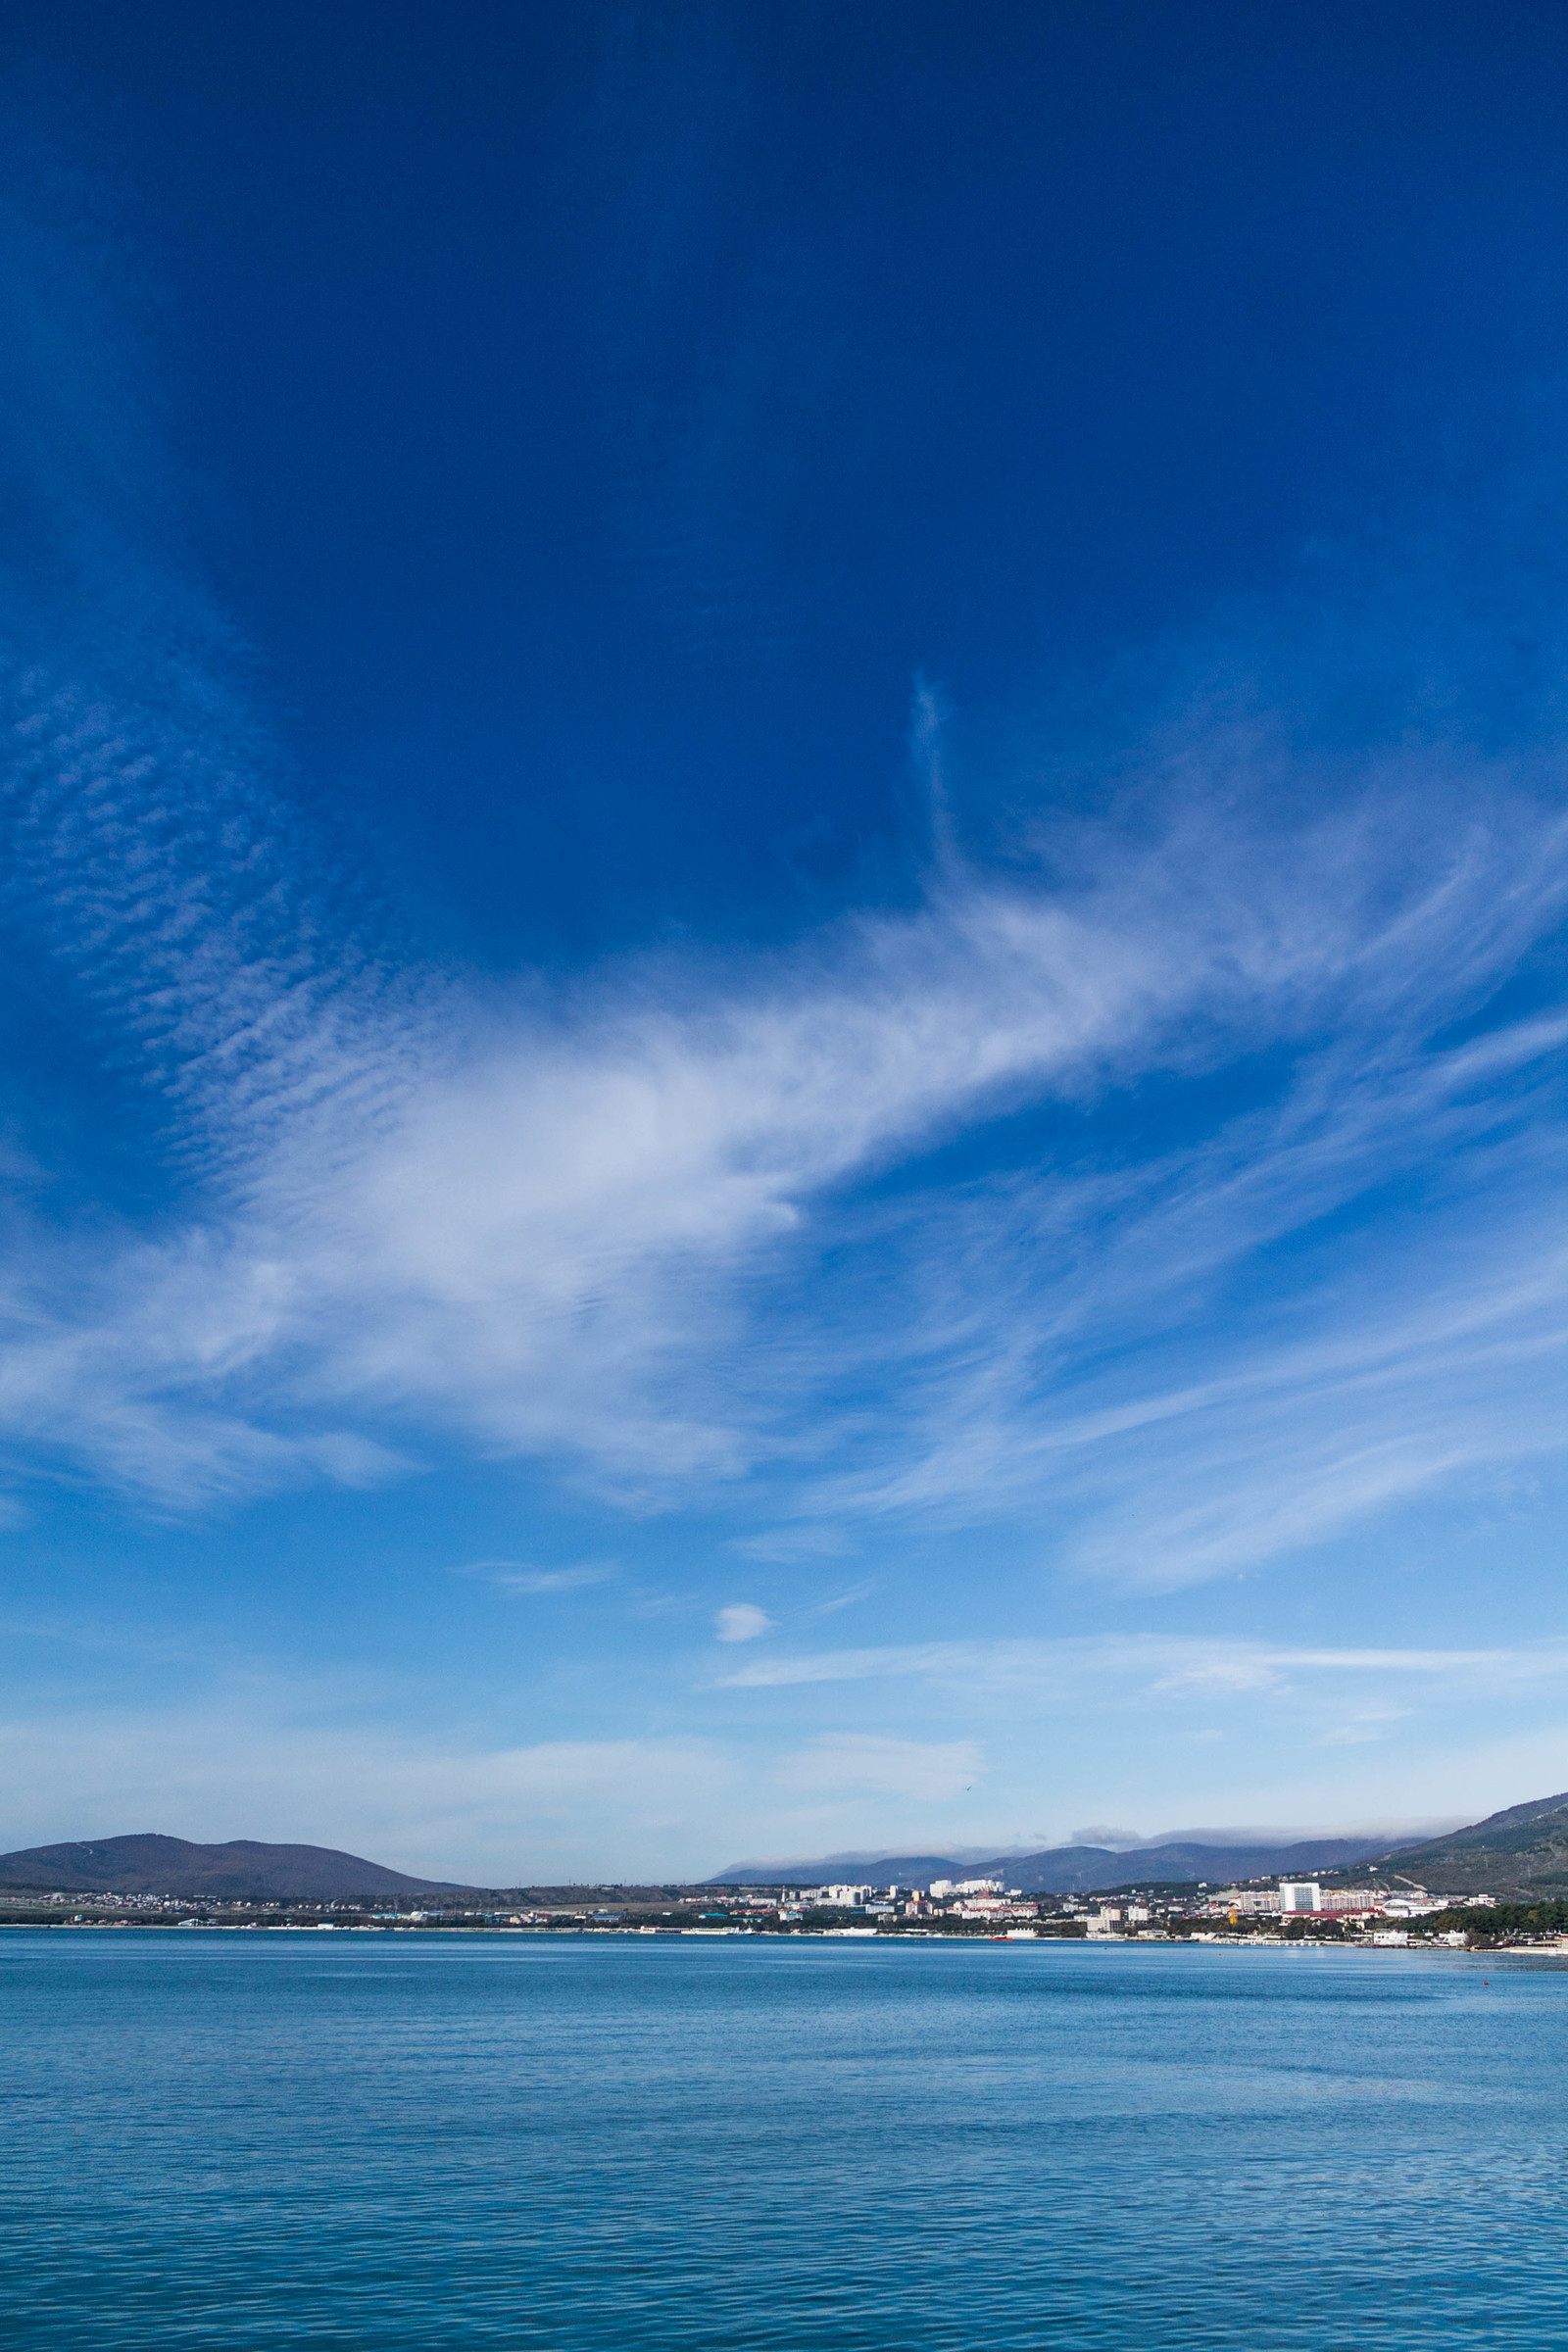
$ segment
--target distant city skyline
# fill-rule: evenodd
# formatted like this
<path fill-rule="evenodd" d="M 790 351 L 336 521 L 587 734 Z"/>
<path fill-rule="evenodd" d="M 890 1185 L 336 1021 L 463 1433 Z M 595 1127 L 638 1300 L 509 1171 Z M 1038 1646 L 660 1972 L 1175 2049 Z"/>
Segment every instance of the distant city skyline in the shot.
<path fill-rule="evenodd" d="M 4 462 L 6 1345 L 0 1364 L 4 1848 L 128 1832 L 318 1842 L 486 1886 L 713 1872 L 735 1856 L 1039 1850 L 1085 1823 L 1268 1821 L 1271 1836 L 1462 1823 L 1568 1784 L 1565 1515 L 1564 481 L 1568 55 L 1555 10 L 1113 8 L 514 7 L 85 5 L 8 19 L 0 199 Z"/>

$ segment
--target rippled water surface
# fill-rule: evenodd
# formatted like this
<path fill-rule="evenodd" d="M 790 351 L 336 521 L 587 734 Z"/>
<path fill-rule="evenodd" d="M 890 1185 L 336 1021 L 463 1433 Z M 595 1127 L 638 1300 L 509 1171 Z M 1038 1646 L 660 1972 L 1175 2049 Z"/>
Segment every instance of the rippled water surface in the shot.
<path fill-rule="evenodd" d="M 1488 2346 L 1568 2345 L 1568 1973 L 1560 1963 L 1422 1955 L 1008 1944 L 19 1931 L 0 1934 L 0 2321 L 17 2346 L 694 2347 L 972 2348 Z"/>

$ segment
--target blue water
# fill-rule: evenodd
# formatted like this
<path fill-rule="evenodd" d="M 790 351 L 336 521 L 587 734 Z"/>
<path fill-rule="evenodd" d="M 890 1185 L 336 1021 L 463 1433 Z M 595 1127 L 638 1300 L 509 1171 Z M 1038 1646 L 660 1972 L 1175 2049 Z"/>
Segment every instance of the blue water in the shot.
<path fill-rule="evenodd" d="M 626 2347 L 1039 2348 L 1530 2347 L 1568 2345 L 1568 1975 L 1559 1963 L 1399 1954 L 1040 1945 L 16 1931 L 0 1934 L 0 2328 L 17 2347 Z"/>

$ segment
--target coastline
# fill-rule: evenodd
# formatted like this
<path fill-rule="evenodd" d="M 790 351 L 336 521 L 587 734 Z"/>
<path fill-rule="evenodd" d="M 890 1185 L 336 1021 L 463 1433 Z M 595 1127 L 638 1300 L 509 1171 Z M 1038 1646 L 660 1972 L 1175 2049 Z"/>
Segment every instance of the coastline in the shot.
<path fill-rule="evenodd" d="M 1163 1951 L 1329 1953 L 1343 1956 L 1457 1958 L 1490 1961 L 1528 1958 L 1568 1958 L 1568 1936 L 1538 1942 L 1470 1947 L 1420 1940 L 1398 1943 L 1349 1943 L 1328 1939 L 1266 1937 L 1183 1937 L 1105 1935 L 1088 1937 L 1037 1935 L 977 1936 L 930 1931 L 891 1934 L 874 1931 L 814 1930 L 790 1933 L 749 1928 L 724 1929 L 587 1927 L 560 1928 L 485 1924 L 463 1928 L 402 1923 L 279 1923 L 202 1921 L 142 1923 L 104 1921 L 0 1922 L 0 1932 L 50 1936 L 60 1934 L 112 1934 L 183 1936 L 194 1935 L 305 1936 L 328 1933 L 340 1936 L 453 1939 L 524 1938 L 545 1942 L 608 1939 L 632 1942 L 693 1940 L 799 1945 L 847 1940 L 881 1947 L 1054 1947 L 1079 1953 L 1103 1949 Z"/>

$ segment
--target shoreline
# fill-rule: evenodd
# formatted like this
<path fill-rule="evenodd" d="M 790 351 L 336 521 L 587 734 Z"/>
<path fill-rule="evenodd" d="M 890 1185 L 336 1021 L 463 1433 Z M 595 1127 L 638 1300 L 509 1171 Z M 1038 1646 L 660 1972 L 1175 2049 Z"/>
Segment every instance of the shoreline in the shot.
<path fill-rule="evenodd" d="M 556 1941 L 613 1938 L 621 1941 L 687 1940 L 815 1944 L 843 1940 L 872 1945 L 1055 1947 L 1073 1950 L 1119 1949 L 1328 1953 L 1375 1957 L 1413 1956 L 1497 1960 L 1512 1958 L 1568 1958 L 1568 1936 L 1536 1943 L 1473 1947 L 1413 1941 L 1396 1945 L 1272 1937 L 1069 1936 L 1028 1934 L 991 1936 L 927 1931 L 888 1936 L 872 1931 L 808 1931 L 784 1935 L 760 1929 L 631 1929 L 612 1927 L 556 1929 L 506 1925 L 443 1928 L 420 1924 L 314 1922 L 307 1924 L 202 1921 L 142 1923 L 104 1921 L 0 1922 L 0 1932 L 41 1936 L 64 1934 L 133 1934 L 138 1936 L 206 1935 L 423 1936 L 441 1938 L 529 1938 Z"/>

